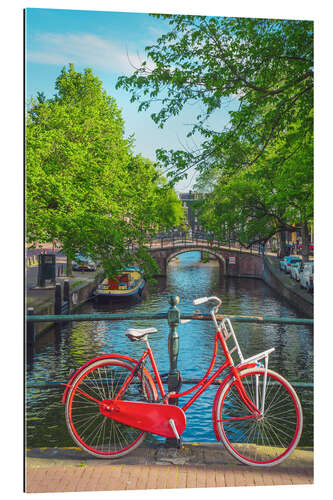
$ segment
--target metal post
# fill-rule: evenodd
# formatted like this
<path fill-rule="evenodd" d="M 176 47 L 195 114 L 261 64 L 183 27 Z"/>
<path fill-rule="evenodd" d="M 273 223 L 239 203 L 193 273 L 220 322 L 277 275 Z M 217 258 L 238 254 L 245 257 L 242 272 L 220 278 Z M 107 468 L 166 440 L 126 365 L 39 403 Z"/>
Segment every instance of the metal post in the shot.
<path fill-rule="evenodd" d="M 38 256 L 38 274 L 37 283 L 39 287 L 44 287 L 45 285 L 45 279 L 42 272 L 42 256 L 41 252 Z"/>
<path fill-rule="evenodd" d="M 61 285 L 60 283 L 56 283 L 55 294 L 55 305 L 54 310 L 56 315 L 60 315 L 61 313 L 62 298 L 61 295 Z"/>
<path fill-rule="evenodd" d="M 168 321 L 170 329 L 168 340 L 168 346 L 170 363 L 170 367 L 168 377 L 168 391 L 177 393 L 179 390 L 181 382 L 181 375 L 177 368 L 177 363 L 179 348 L 179 340 L 177 326 L 180 322 L 180 310 L 176 307 L 179 302 L 179 297 L 175 295 L 171 295 L 168 300 L 171 307 L 168 309 Z M 176 438 L 167 438 L 165 444 L 168 447 L 177 447 L 178 443 Z M 178 399 L 170 399 L 169 403 L 177 405 L 178 403 Z"/>
<path fill-rule="evenodd" d="M 33 321 L 29 321 L 28 323 L 27 321 L 27 343 L 29 346 L 33 346 L 35 338 L 35 324 Z M 27 313 L 30 317 L 30 315 L 34 315 L 34 309 L 33 307 L 29 307 L 27 310 Z"/>
<path fill-rule="evenodd" d="M 71 313 L 70 312 L 70 289 L 69 280 L 65 278 L 64 283 L 63 298 L 64 302 L 67 302 L 67 314 Z"/>

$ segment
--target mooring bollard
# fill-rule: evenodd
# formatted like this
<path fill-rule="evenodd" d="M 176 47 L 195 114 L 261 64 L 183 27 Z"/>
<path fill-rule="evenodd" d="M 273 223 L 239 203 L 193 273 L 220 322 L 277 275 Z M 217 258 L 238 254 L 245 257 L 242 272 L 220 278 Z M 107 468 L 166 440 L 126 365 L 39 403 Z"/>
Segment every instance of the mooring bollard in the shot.
<path fill-rule="evenodd" d="M 45 279 L 43 278 L 42 271 L 42 264 L 41 266 L 42 258 L 40 253 L 38 256 L 38 268 L 37 283 L 38 287 L 45 287 Z"/>
<path fill-rule="evenodd" d="M 33 321 L 29 321 L 28 323 L 27 321 L 27 342 L 28 346 L 32 346 L 34 345 L 35 335 L 35 324 Z M 33 315 L 34 313 L 34 309 L 33 307 L 29 307 L 27 310 L 27 314 L 29 315 Z"/>
<path fill-rule="evenodd" d="M 61 315 L 62 301 L 61 284 L 56 282 L 55 293 L 54 313 L 56 315 Z"/>
<path fill-rule="evenodd" d="M 181 376 L 179 371 L 177 368 L 177 363 L 179 348 L 179 338 L 177 328 L 177 326 L 180 322 L 180 312 L 176 305 L 179 304 L 179 297 L 175 295 L 171 295 L 168 300 L 171 306 L 168 311 L 168 321 L 170 329 L 168 340 L 168 346 L 170 363 L 170 367 L 168 377 L 168 392 L 179 392 L 181 381 Z M 178 443 L 176 438 L 167 438 L 165 444 L 168 447 L 177 447 Z M 178 398 L 168 400 L 170 404 L 178 405 Z"/>
<path fill-rule="evenodd" d="M 63 297 L 64 303 L 67 303 L 66 310 L 67 308 L 67 314 L 71 313 L 70 312 L 70 287 L 69 280 L 67 279 L 64 280 L 64 284 Z"/>

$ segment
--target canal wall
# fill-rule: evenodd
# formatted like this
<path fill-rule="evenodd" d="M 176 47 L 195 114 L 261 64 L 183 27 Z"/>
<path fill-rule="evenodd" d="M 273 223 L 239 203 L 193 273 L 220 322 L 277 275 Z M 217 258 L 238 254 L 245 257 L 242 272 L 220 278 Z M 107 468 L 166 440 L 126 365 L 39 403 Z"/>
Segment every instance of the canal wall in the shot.
<path fill-rule="evenodd" d="M 269 286 L 307 317 L 313 318 L 313 296 L 301 289 L 299 283 L 292 279 L 287 275 L 281 272 L 275 258 L 270 256 L 265 255 L 263 259 L 264 264 L 263 267 L 263 273 L 262 278 L 265 282 Z"/>
<path fill-rule="evenodd" d="M 87 301 L 92 298 L 92 293 L 96 288 L 96 287 L 103 277 L 105 272 L 99 272 L 95 277 L 90 283 L 86 283 L 79 286 L 71 291 L 70 296 L 70 311 L 74 311 L 80 306 Z"/>
<path fill-rule="evenodd" d="M 262 256 L 258 254 L 245 253 L 239 252 L 234 251 L 234 252 L 229 251 L 229 252 L 222 253 L 226 263 L 225 270 L 225 276 L 244 278 L 255 278 L 259 279 L 263 277 L 263 272 L 264 268 L 263 263 Z"/>
<path fill-rule="evenodd" d="M 92 293 L 103 276 L 103 272 L 99 272 L 92 276 L 82 276 L 82 274 L 64 278 L 57 278 L 57 283 L 61 283 L 62 293 L 62 301 L 63 303 L 64 292 L 64 280 L 68 278 L 69 284 L 69 312 L 73 312 L 92 297 Z M 27 298 L 26 302 L 27 308 L 33 308 L 33 313 L 37 315 L 51 315 L 55 314 L 55 287 L 36 288 L 34 289 L 29 289 L 27 292 Z M 40 336 L 45 331 L 55 324 L 51 322 L 45 323 L 44 322 L 40 323 L 36 322 L 35 325 L 34 336 L 34 340 Z"/>

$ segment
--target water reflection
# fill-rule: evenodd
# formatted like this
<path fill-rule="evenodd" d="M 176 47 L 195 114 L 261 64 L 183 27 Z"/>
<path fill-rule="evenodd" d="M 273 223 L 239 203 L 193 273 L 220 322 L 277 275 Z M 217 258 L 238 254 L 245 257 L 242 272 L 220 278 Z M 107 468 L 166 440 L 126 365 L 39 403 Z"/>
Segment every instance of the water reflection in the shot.
<path fill-rule="evenodd" d="M 62 388 L 36 386 L 47 381 L 66 381 L 69 370 L 80 366 L 89 359 L 105 353 L 118 352 L 137 358 L 142 354 L 143 344 L 129 342 L 124 333 L 129 326 L 146 327 L 152 324 L 150 320 L 108 322 L 104 321 L 69 323 L 57 330 L 51 330 L 37 341 L 34 352 L 30 352 L 27 364 L 27 382 L 35 387 L 27 389 L 27 437 L 29 446 L 72 446 L 65 424 L 64 409 L 61 402 Z M 298 313 L 260 280 L 250 279 L 226 279 L 220 276 L 218 264 L 213 261 L 201 265 L 199 251 L 179 255 L 179 261 L 169 265 L 167 278 L 159 279 L 156 289 L 146 290 L 142 301 L 105 303 L 91 302 L 84 305 L 79 312 L 154 312 L 167 311 L 169 305 L 167 299 L 170 294 L 179 294 L 181 312 L 192 313 L 195 309 L 192 303 L 193 299 L 200 296 L 218 295 L 223 301 L 224 314 L 298 317 Z M 276 351 L 270 356 L 270 367 L 276 370 L 291 381 L 311 381 L 313 364 L 313 328 L 301 325 L 288 325 L 235 323 L 234 327 L 244 356 L 247 357 L 274 346 Z M 194 321 L 178 327 L 180 349 L 178 359 L 178 365 L 184 378 L 198 378 L 206 372 L 213 350 L 214 331 L 210 322 Z M 183 435 L 185 441 L 215 441 L 211 417 L 211 407 L 217 389 L 215 385 L 203 394 L 187 412 L 188 425 Z M 155 320 L 153 324 L 159 331 L 149 338 L 160 372 L 168 372 L 169 360 L 167 343 L 169 330 L 167 320 Z M 312 444 L 312 391 L 299 391 L 306 416 L 302 444 Z M 209 305 L 199 307 L 204 314 L 209 311 Z M 188 396 L 180 399 L 181 407 L 188 400 Z M 218 361 L 222 361 L 222 354 L 218 353 Z"/>

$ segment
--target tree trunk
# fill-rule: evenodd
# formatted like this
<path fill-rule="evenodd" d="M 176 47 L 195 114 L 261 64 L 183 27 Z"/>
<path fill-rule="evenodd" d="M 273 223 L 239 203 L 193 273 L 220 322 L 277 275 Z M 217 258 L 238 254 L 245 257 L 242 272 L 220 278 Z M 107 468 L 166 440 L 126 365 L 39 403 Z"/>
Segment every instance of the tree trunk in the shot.
<path fill-rule="evenodd" d="M 67 271 L 66 275 L 69 277 L 72 277 L 72 259 L 67 256 Z"/>
<path fill-rule="evenodd" d="M 309 256 L 310 252 L 309 248 L 310 238 L 308 226 L 306 222 L 302 222 L 301 225 L 301 230 L 302 244 L 301 253 L 303 261 L 304 262 L 310 261 L 309 260 Z"/>
<path fill-rule="evenodd" d="M 286 247 L 286 232 L 284 231 L 280 231 L 278 237 L 279 235 L 279 243 L 280 249 L 279 256 L 282 260 L 287 254 Z"/>

